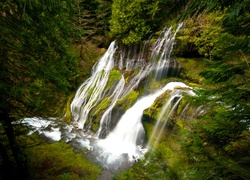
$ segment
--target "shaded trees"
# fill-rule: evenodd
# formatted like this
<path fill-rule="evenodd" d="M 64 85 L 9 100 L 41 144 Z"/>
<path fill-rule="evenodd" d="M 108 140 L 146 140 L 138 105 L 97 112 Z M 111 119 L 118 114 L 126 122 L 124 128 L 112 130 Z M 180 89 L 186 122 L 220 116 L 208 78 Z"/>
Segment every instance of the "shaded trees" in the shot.
<path fill-rule="evenodd" d="M 75 13 L 76 13 L 74 20 L 72 22 L 75 27 L 76 27 L 77 31 L 77 36 L 79 37 L 81 45 L 84 42 L 88 41 L 92 41 L 98 45 L 99 46 L 103 46 L 104 42 L 105 42 L 104 37 L 107 33 L 109 30 L 109 21 L 111 14 L 111 4 L 112 2 L 108 0 L 94 0 L 90 2 L 91 1 L 83 0 L 77 0 L 77 4 Z"/>
<path fill-rule="evenodd" d="M 110 22 L 110 32 L 111 36 L 115 37 L 121 40 L 125 44 L 135 44 L 140 42 L 146 37 L 161 24 L 158 23 L 165 17 L 163 16 L 158 17 L 160 10 L 159 5 L 159 1 L 143 0 L 130 1 L 118 0 L 114 0 L 112 7 L 112 14 Z"/>
<path fill-rule="evenodd" d="M 250 7 L 248 0 L 240 1 L 208 1 L 201 5 L 196 1 L 191 1 L 185 6 L 190 8 L 186 8 L 183 12 L 188 12 L 186 15 L 197 21 L 203 21 L 199 26 L 195 28 L 192 41 L 196 47 L 206 66 L 206 68 L 200 74 L 204 79 L 204 85 L 206 85 L 206 90 L 201 90 L 197 92 L 198 96 L 193 102 L 193 106 L 205 105 L 209 109 L 203 117 L 197 118 L 188 124 L 182 131 L 185 140 L 181 146 L 182 151 L 187 157 L 191 173 L 189 178 L 201 177 L 211 179 L 227 178 L 228 179 L 250 179 L 249 168 L 249 158 L 250 134 L 249 130 L 250 124 L 250 114 L 249 98 L 250 86 L 249 49 L 249 34 L 245 33 L 249 30 L 249 11 Z M 214 18 L 214 21 L 206 21 L 206 17 Z"/>
<path fill-rule="evenodd" d="M 71 30 L 68 21 L 71 15 L 72 9 L 74 5 L 74 1 L 69 0 L 65 1 L 31 1 L 27 0 L 13 1 L 8 0 L 0 3 L 0 50 L 1 54 L 0 67 L 0 92 L 0 116 L 1 128 L 5 129 L 5 134 L 8 140 L 8 144 L 1 144 L 2 156 L 6 163 L 6 154 L 3 148 L 10 147 L 18 171 L 17 175 L 25 176 L 26 172 L 25 161 L 25 156 L 22 154 L 15 138 L 15 134 L 11 122 L 17 119 L 34 114 L 38 116 L 52 114 L 55 108 L 48 112 L 47 103 L 55 104 L 56 100 L 59 96 L 61 91 L 62 94 L 69 92 L 71 87 L 70 82 L 74 79 L 75 63 L 76 61 L 73 54 L 69 50 L 69 46 Z M 57 100 L 58 104 L 61 102 Z"/>

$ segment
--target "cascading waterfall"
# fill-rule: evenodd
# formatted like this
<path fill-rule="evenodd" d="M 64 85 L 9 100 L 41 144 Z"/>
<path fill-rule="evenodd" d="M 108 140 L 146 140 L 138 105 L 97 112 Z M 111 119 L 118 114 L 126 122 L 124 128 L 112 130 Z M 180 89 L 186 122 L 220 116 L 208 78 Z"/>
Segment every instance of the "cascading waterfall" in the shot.
<path fill-rule="evenodd" d="M 180 23 L 177 28 L 173 36 L 171 36 L 171 32 L 172 28 L 171 26 L 169 29 L 164 28 L 164 29 L 159 36 L 163 38 L 159 38 L 153 45 L 152 52 L 150 60 L 153 61 L 157 60 L 154 65 L 156 70 L 155 77 L 156 79 L 160 79 L 165 73 L 166 76 L 168 73 L 168 69 L 170 65 L 171 61 L 170 60 L 171 53 L 173 49 L 176 34 L 183 24 L 181 23 Z M 176 61 L 172 61 L 175 63 L 176 63 Z M 175 64 L 174 67 L 172 68 L 175 68 Z"/>
<path fill-rule="evenodd" d="M 95 135 L 100 138 L 103 130 L 108 131 L 108 123 L 112 117 L 112 111 L 118 99 L 121 99 L 127 95 L 140 84 L 142 80 L 149 76 L 150 72 L 154 72 L 157 78 L 161 78 L 164 72 L 165 75 L 172 61 L 172 64 L 177 64 L 175 60 L 171 60 L 170 57 L 173 47 L 176 34 L 179 29 L 182 25 L 182 23 L 178 25 L 178 26 L 174 34 L 172 34 L 172 26 L 168 29 L 165 28 L 155 43 L 154 43 L 150 55 L 149 52 L 149 40 L 144 44 L 143 48 L 133 47 L 129 48 L 126 52 L 119 49 L 115 42 L 112 42 L 106 53 L 104 55 L 94 66 L 92 70 L 92 74 L 90 78 L 85 81 L 79 88 L 71 104 L 71 110 L 74 124 L 80 129 L 84 128 L 86 120 L 88 120 L 90 111 L 104 98 L 105 87 L 107 84 L 109 77 L 110 71 L 117 67 L 121 70 L 125 69 L 125 72 L 134 70 L 135 75 L 128 81 L 123 83 L 122 87 L 120 87 L 119 91 L 115 88 L 114 96 L 108 96 L 112 101 L 110 105 L 104 114 L 100 121 L 100 127 Z M 115 53 L 119 53 L 121 56 L 115 56 Z M 124 80 L 120 80 L 120 82 Z M 103 126 L 107 126 L 104 128 Z"/>
<path fill-rule="evenodd" d="M 96 134 L 98 135 L 96 135 L 99 139 L 103 128 L 104 128 L 104 123 L 106 123 L 106 132 L 108 129 L 108 122 L 111 118 L 111 112 L 122 92 L 125 85 L 125 80 L 123 76 L 122 77 L 119 82 L 116 86 L 111 97 L 113 97 L 113 99 L 110 105 L 104 113 L 100 121 L 100 127 L 97 132 Z"/>
<path fill-rule="evenodd" d="M 167 91 L 174 91 L 175 88 L 188 88 L 188 86 L 183 83 L 179 82 L 170 82 L 161 89 L 152 94 L 145 96 L 140 99 L 129 109 L 126 112 L 121 118 L 118 123 L 114 130 L 107 136 L 107 138 L 98 142 L 98 146 L 103 148 L 104 152 L 104 157 L 105 163 L 110 164 L 108 163 L 113 163 L 120 159 L 123 154 L 127 154 L 130 160 L 140 157 L 144 154 L 141 148 L 142 142 L 138 142 L 138 137 L 144 137 L 145 132 L 144 131 L 141 119 L 143 115 L 143 111 L 151 106 L 157 97 L 158 97 L 162 94 Z M 172 108 L 174 109 L 176 107 L 176 106 Z"/>
<path fill-rule="evenodd" d="M 161 127 L 159 132 L 157 136 L 152 150 L 154 150 L 156 147 L 159 141 L 160 137 L 162 137 L 163 132 L 168 121 L 173 112 L 174 111 L 181 100 L 182 98 L 182 96 L 179 96 L 177 100 L 171 108 L 171 109 L 168 114 L 167 117 Z"/>
<path fill-rule="evenodd" d="M 183 83 L 179 83 L 179 86 L 177 86 L 178 89 L 174 91 L 170 94 L 170 96 L 165 104 L 162 108 L 160 113 L 157 119 L 157 121 L 154 127 L 153 131 L 147 144 L 147 148 L 149 148 L 152 146 L 152 150 L 154 150 L 156 147 L 158 143 L 160 138 L 161 138 L 165 127 L 170 117 L 173 113 L 176 108 L 180 102 L 182 98 L 182 94 L 185 93 L 191 96 L 193 96 L 196 94 L 190 89 L 191 88 Z M 153 147 L 152 145 L 153 141 L 154 141 Z"/>
<path fill-rule="evenodd" d="M 165 104 L 162 108 L 162 109 L 157 119 L 157 121 L 155 125 L 149 140 L 147 146 L 149 148 L 151 146 L 153 139 L 156 135 L 157 133 L 157 138 L 156 138 L 157 140 L 159 135 L 160 137 L 160 128 L 165 126 L 162 125 L 162 123 L 166 124 L 164 123 L 168 120 L 168 116 L 170 115 L 169 111 L 171 111 L 170 108 L 171 110 L 171 105 L 172 101 L 176 98 L 181 98 L 181 94 L 180 91 L 174 91 L 170 96 L 166 103 Z M 167 113 L 167 119 L 166 116 L 164 122 L 162 119 Z"/>
<path fill-rule="evenodd" d="M 72 124 L 66 125 L 59 130 L 55 124 L 46 125 L 47 130 L 51 126 L 52 131 L 56 126 L 58 132 L 56 140 L 64 139 L 66 142 L 79 143 L 91 151 L 97 160 L 107 168 L 113 165 L 116 167 L 120 165 L 118 162 L 123 158 L 130 162 L 144 155 L 155 141 L 154 148 L 160 138 L 169 117 L 181 100 L 183 92 L 193 95 L 193 93 L 188 86 L 181 82 L 170 82 L 165 85 L 159 85 L 162 79 L 166 78 L 169 74 L 168 69 L 172 68 L 179 71 L 180 64 L 175 60 L 170 58 L 173 47 L 176 34 L 182 24 L 179 25 L 173 34 L 172 27 L 163 30 L 156 42 L 150 47 L 149 39 L 144 45 L 139 47 L 122 48 L 113 41 L 107 51 L 99 61 L 93 66 L 91 76 L 79 87 L 71 104 Z M 142 122 L 143 111 L 148 108 L 153 104 L 157 97 L 161 96 L 166 90 L 171 94 L 165 105 L 164 105 L 156 123 L 153 132 L 147 145 L 145 143 L 145 134 Z M 125 98 L 134 90 L 138 92 L 136 88 L 146 86 L 146 91 L 152 80 L 158 83 L 158 87 L 149 90 L 143 94 L 140 94 L 134 104 L 128 109 L 122 109 L 123 114 L 119 114 L 118 118 L 111 115 L 115 108 L 121 108 L 116 106 L 118 101 Z M 95 114 L 101 112 L 100 116 L 98 115 L 99 128 L 90 134 L 80 129 L 91 131 L 92 120 L 95 121 L 93 113 Z M 109 81 L 112 70 L 119 71 L 119 75 L 115 81 L 110 85 Z M 107 104 L 103 110 L 98 104 L 103 101 Z M 42 134 L 46 131 L 38 131 Z M 112 124 L 112 129 L 109 125 Z"/>
<path fill-rule="evenodd" d="M 71 111 L 73 118 L 73 122 L 77 124 L 78 128 L 83 128 L 84 124 L 86 121 L 88 117 L 90 110 L 95 106 L 97 101 L 101 98 L 109 77 L 110 70 L 112 70 L 114 66 L 114 59 L 113 57 L 116 50 L 116 47 L 115 42 L 112 42 L 109 48 L 102 58 L 99 61 L 92 69 L 92 73 L 91 77 L 84 82 L 79 88 L 77 91 L 75 96 L 71 104 Z"/>
<path fill-rule="evenodd" d="M 156 80 L 167 76 L 169 67 L 175 69 L 178 63 L 174 60 L 170 58 L 173 48 L 176 34 L 182 25 L 182 23 L 178 25 L 178 26 L 174 34 L 172 34 L 172 27 L 163 30 L 156 42 L 152 44 L 151 53 L 149 53 L 149 40 L 144 44 L 143 48 L 137 46 L 131 47 L 124 51 L 119 49 L 115 43 L 113 42 L 103 57 L 97 62 L 92 71 L 91 77 L 80 86 L 71 105 L 71 109 L 74 121 L 78 124 L 78 127 L 83 128 L 86 121 L 91 110 L 104 96 L 105 87 L 108 80 L 110 71 L 116 67 L 120 70 L 121 73 L 131 71 L 134 76 L 125 82 L 124 75 L 122 75 L 120 80 L 113 89 L 113 93 L 108 97 L 111 101 L 111 102 L 102 115 L 98 131 L 95 134 L 96 138 L 101 138 L 103 133 L 107 134 L 106 138 L 98 141 L 97 146 L 101 147 L 102 151 L 105 151 L 108 156 L 104 158 L 106 163 L 118 160 L 113 156 L 118 157 L 123 154 L 127 154 L 130 160 L 134 157 L 143 155 L 138 146 L 143 144 L 140 140 L 144 139 L 144 130 L 141 120 L 144 110 L 148 108 L 153 103 L 156 98 L 167 90 L 173 90 L 176 86 L 188 88 L 184 83 L 171 82 L 161 89 L 152 94 L 142 97 L 130 108 L 126 112 L 119 120 L 115 120 L 117 124 L 111 133 L 109 133 L 109 124 L 112 119 L 112 111 L 118 100 L 123 98 L 127 95 L 140 84 L 142 80 L 148 77 L 151 72 Z M 117 51 L 118 56 L 114 55 Z"/>

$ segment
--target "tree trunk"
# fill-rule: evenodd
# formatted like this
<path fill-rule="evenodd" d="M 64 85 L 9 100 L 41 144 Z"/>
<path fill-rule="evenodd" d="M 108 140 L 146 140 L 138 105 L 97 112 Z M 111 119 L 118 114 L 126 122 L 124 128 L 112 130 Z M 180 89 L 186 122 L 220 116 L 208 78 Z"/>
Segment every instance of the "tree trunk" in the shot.
<path fill-rule="evenodd" d="M 9 145 L 16 164 L 18 175 L 19 178 L 21 179 L 25 179 L 27 175 L 27 168 L 26 159 L 25 155 L 21 152 L 20 148 L 17 143 L 16 140 L 14 133 L 14 131 L 11 123 L 11 119 L 8 114 L 9 113 L 3 112 L 2 111 L 1 115 L 5 132 L 6 133 Z M 5 153 L 4 155 L 6 155 Z M 5 157 L 6 159 L 6 156 Z"/>
<path fill-rule="evenodd" d="M 7 152 L 3 144 L 0 141 L 0 157 L 2 161 L 2 163 L 0 165 L 0 180 L 2 176 L 3 180 L 4 179 L 8 177 L 9 173 L 11 170 L 11 163 L 8 156 Z"/>

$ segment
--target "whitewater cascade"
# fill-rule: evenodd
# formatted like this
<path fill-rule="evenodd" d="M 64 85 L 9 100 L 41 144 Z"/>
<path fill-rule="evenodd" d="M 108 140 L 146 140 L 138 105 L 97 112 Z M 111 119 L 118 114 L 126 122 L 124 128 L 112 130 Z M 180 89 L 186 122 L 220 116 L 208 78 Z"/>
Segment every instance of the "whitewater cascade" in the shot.
<path fill-rule="evenodd" d="M 138 142 L 141 138 L 138 137 L 144 137 L 145 132 L 142 124 L 141 119 L 143 115 L 143 111 L 148 108 L 154 103 L 155 99 L 165 92 L 168 91 L 174 91 L 175 88 L 190 88 L 183 83 L 179 82 L 170 82 L 161 89 L 152 94 L 145 96 L 141 98 L 129 109 L 125 113 L 121 118 L 113 131 L 108 135 L 106 139 L 98 141 L 98 146 L 102 147 L 105 152 L 103 156 L 107 155 L 106 156 L 105 160 L 107 164 L 111 163 L 111 164 L 115 162 L 121 158 L 120 156 L 124 154 L 128 155 L 130 161 L 136 158 L 140 157 L 144 154 L 142 148 L 143 142 Z"/>
<path fill-rule="evenodd" d="M 113 91 L 112 95 L 109 97 L 113 97 L 113 99 L 106 111 L 104 113 L 100 121 L 100 127 L 97 132 L 97 137 L 100 137 L 100 135 L 102 131 L 103 128 L 107 127 L 106 128 L 107 131 L 108 129 L 108 123 L 111 118 L 111 112 L 117 101 L 122 92 L 125 85 L 125 80 L 123 75 L 119 82 L 116 86 L 114 90 Z M 104 123 L 106 123 L 106 126 L 105 127 L 104 127 Z"/>
<path fill-rule="evenodd" d="M 72 123 L 68 125 L 62 122 L 57 124 L 52 121 L 45 121 L 43 125 L 38 125 L 36 119 L 26 119 L 25 122 L 31 126 L 33 125 L 35 131 L 50 138 L 54 136 L 53 140 L 57 141 L 61 139 L 74 145 L 78 144 L 90 150 L 93 155 L 101 164 L 107 168 L 113 166 L 114 169 L 121 165 L 119 163 L 123 158 L 127 162 L 133 162 L 138 158 L 142 157 L 151 147 L 154 141 L 153 150 L 159 140 L 169 117 L 176 108 L 181 100 L 183 91 L 191 96 L 193 93 L 187 85 L 181 82 L 172 82 L 166 77 L 179 75 L 180 65 L 176 60 L 171 57 L 177 31 L 181 28 L 181 24 L 174 30 L 170 27 L 163 30 L 156 41 L 150 46 L 150 39 L 141 46 L 137 46 L 125 47 L 113 41 L 106 52 L 92 68 L 91 76 L 79 87 L 71 104 Z M 143 112 L 152 105 L 157 98 L 166 92 L 170 93 L 169 99 L 167 100 L 160 113 L 148 143 L 145 142 L 145 132 L 142 122 Z M 130 107 L 125 104 L 126 109 L 122 109 L 122 105 L 117 105 L 129 96 L 132 91 L 137 94 Z M 96 128 L 92 128 L 94 123 Z"/>
<path fill-rule="evenodd" d="M 156 125 L 155 123 L 154 128 L 151 135 L 146 147 L 149 148 L 152 146 L 152 149 L 153 150 L 155 149 L 158 143 L 160 138 L 161 138 L 165 127 L 170 117 L 173 113 L 174 111 L 177 107 L 181 100 L 183 96 L 181 95 L 184 93 L 188 94 L 190 96 L 194 96 L 195 94 L 190 87 L 189 87 L 183 83 L 179 83 L 179 86 L 177 86 L 177 89 L 171 93 L 168 99 L 164 105 L 161 109 L 159 116 L 158 114 Z M 153 147 L 152 145 L 153 141 L 154 141 Z"/>
<path fill-rule="evenodd" d="M 103 158 L 106 164 L 116 161 L 123 154 L 127 154 L 127 155 L 131 161 L 135 157 L 140 157 L 143 153 L 142 147 L 145 134 L 141 119 L 143 115 L 143 111 L 151 106 L 157 97 L 159 96 L 167 90 L 172 91 L 177 87 L 188 88 L 185 84 L 178 82 L 170 82 L 159 90 L 150 90 L 151 94 L 140 97 L 132 107 L 127 110 L 119 119 L 114 119 L 112 116 L 112 112 L 118 100 L 121 100 L 133 90 L 139 86 L 142 81 L 148 78 L 147 83 L 150 84 L 149 80 L 150 76 L 157 80 L 160 80 L 170 75 L 168 71 L 170 67 L 176 71 L 170 72 L 178 74 L 181 65 L 175 60 L 170 58 L 173 48 L 176 34 L 183 24 L 181 22 L 172 34 L 172 27 L 164 29 L 160 34 L 158 39 L 150 46 L 150 39 L 145 42 L 143 46 L 137 46 L 125 48 L 119 48 L 119 45 L 114 42 L 113 41 L 104 56 L 93 66 L 91 77 L 84 82 L 79 88 L 71 104 L 71 108 L 74 124 L 79 128 L 83 128 L 84 129 L 87 119 L 92 119 L 88 116 L 93 108 L 97 113 L 100 110 L 95 108 L 104 98 L 109 97 L 104 101 L 109 102 L 109 104 L 100 119 L 99 128 L 95 134 L 95 138 L 100 140 L 95 144 L 101 149 Z M 121 74 L 120 80 L 111 87 L 113 93 L 108 93 L 105 87 L 108 83 L 109 75 L 112 70 L 118 70 Z M 126 72 L 133 73 L 130 77 L 125 80 Z M 110 123 L 116 124 L 114 128 L 110 130 Z M 159 119 L 156 126 L 159 126 Z M 171 104 L 171 99 L 167 104 Z M 89 120 L 90 126 L 91 128 L 91 120 Z M 155 128 L 155 131 L 159 128 Z M 160 137 L 161 132 L 158 136 Z"/>
<path fill-rule="evenodd" d="M 71 111 L 73 119 L 73 122 L 76 123 L 78 128 L 83 128 L 84 124 L 86 121 L 88 117 L 88 115 L 91 109 L 95 106 L 98 101 L 102 96 L 109 77 L 110 70 L 112 70 L 114 66 L 114 55 L 116 48 L 115 42 L 112 42 L 109 47 L 107 51 L 101 59 L 96 63 L 92 69 L 92 73 L 91 77 L 84 82 L 79 88 L 77 91 L 75 96 L 71 104 Z"/>
<path fill-rule="evenodd" d="M 97 133 L 97 137 L 99 137 L 103 128 L 103 126 L 106 122 L 110 120 L 111 111 L 118 99 L 121 99 L 131 92 L 134 88 L 138 87 L 139 83 L 153 72 L 155 77 L 159 79 L 167 76 L 170 65 L 174 70 L 178 64 L 178 70 L 180 65 L 176 61 L 170 58 L 171 53 L 174 45 L 175 36 L 182 24 L 181 22 L 176 29 L 174 34 L 172 34 L 172 26 L 168 29 L 164 28 L 156 42 L 152 45 L 150 57 L 149 54 L 148 56 L 150 47 L 149 44 L 149 40 L 145 42 L 143 48 L 130 48 L 127 50 L 118 49 L 118 45 L 113 41 L 107 51 L 101 59 L 96 63 L 92 69 L 92 73 L 90 78 L 85 81 L 78 89 L 74 98 L 71 104 L 71 110 L 74 124 L 79 128 L 84 128 L 85 123 L 87 120 L 90 112 L 105 96 L 105 87 L 107 84 L 109 77 L 110 71 L 117 67 L 125 72 L 130 71 L 137 70 L 140 72 L 133 72 L 135 75 L 125 84 L 123 84 L 123 87 L 119 87 L 120 91 L 118 92 L 116 86 L 115 89 L 114 96 L 109 96 L 109 99 L 112 99 L 112 102 L 108 109 L 104 114 L 101 120 L 100 128 Z M 124 76 L 120 77 L 124 79 Z"/>

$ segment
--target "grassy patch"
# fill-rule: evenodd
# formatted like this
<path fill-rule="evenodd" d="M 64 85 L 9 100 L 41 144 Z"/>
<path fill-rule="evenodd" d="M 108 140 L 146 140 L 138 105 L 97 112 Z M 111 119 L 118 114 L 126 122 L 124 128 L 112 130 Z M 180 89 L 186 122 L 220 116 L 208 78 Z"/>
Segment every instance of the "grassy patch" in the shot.
<path fill-rule="evenodd" d="M 52 144 L 41 144 L 41 145 L 28 148 L 27 152 L 28 156 L 28 160 L 29 167 L 32 173 L 31 178 L 36 179 L 69 179 L 91 179 L 97 179 L 101 171 L 100 168 L 87 161 L 83 156 L 84 155 L 74 153 L 73 149 L 69 145 L 62 142 L 57 142 Z"/>

